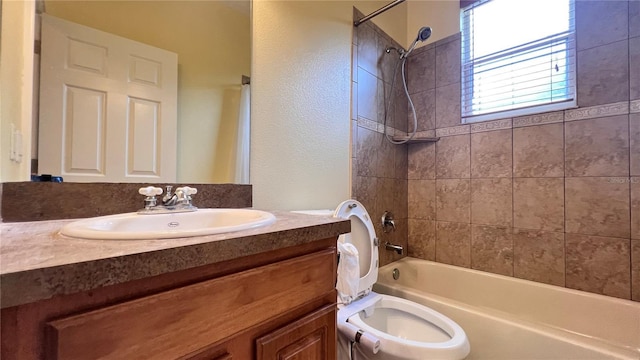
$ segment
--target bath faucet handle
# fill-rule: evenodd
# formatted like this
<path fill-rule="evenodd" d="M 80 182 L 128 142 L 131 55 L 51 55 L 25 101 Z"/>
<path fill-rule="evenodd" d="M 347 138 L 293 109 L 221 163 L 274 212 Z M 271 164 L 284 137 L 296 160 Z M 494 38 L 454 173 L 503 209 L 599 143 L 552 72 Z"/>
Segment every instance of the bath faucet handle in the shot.
<path fill-rule="evenodd" d="M 382 221 L 383 231 L 386 233 L 397 230 L 396 229 L 396 227 L 393 214 L 389 211 L 385 211 L 382 217 Z"/>

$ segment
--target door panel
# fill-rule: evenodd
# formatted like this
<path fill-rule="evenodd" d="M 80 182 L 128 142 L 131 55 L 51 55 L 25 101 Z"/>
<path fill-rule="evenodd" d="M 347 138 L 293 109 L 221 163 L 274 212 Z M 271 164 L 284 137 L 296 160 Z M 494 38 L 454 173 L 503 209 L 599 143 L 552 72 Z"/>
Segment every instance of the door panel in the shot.
<path fill-rule="evenodd" d="M 177 54 L 43 14 L 42 19 L 42 43 L 38 172 L 64 176 L 65 181 L 144 182 L 175 182 L 177 150 Z"/>

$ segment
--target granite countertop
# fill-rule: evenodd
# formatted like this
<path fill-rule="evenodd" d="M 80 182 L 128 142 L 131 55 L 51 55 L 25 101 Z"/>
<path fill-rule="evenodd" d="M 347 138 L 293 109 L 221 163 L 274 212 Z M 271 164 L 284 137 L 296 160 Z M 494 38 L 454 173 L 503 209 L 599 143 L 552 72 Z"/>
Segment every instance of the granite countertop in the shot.
<path fill-rule="evenodd" d="M 7 223 L 0 224 L 0 307 L 4 308 L 29 303 L 63 294 L 69 294 L 200 266 L 297 245 L 337 236 L 350 231 L 350 221 L 324 216 L 317 216 L 275 211 L 276 222 L 271 225 L 254 229 L 223 234 L 174 239 L 154 240 L 88 240 L 65 237 L 58 233 L 61 227 L 72 220 Z"/>

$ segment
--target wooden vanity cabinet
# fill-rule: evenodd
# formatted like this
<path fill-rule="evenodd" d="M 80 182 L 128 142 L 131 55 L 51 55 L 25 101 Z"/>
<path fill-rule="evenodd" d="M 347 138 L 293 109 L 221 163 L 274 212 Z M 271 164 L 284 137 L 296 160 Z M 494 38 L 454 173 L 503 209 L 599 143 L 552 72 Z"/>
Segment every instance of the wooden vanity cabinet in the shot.
<path fill-rule="evenodd" d="M 2 359 L 8 359 L 208 359 L 316 359 L 336 359 L 336 301 L 335 288 L 336 260 L 335 239 L 327 239 L 300 246 L 185 271 L 181 274 L 167 274 L 151 279 L 146 285 L 138 281 L 97 289 L 91 293 L 76 294 L 2 310 Z"/>

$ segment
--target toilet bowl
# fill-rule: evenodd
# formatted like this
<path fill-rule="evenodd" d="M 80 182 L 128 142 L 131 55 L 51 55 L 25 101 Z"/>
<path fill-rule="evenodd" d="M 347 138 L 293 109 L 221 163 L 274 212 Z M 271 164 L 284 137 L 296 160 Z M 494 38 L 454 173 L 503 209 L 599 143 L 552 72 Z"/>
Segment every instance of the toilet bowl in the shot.
<path fill-rule="evenodd" d="M 348 296 L 340 292 L 337 318 L 339 331 L 338 360 L 349 359 L 352 354 L 358 359 L 413 360 L 438 359 L 447 360 L 463 359 L 469 354 L 470 346 L 464 330 L 452 320 L 434 310 L 411 301 L 387 295 L 378 294 L 372 291 L 373 284 L 377 281 L 378 269 L 378 242 L 371 219 L 362 204 L 354 200 L 347 200 L 339 205 L 333 216 L 351 220 L 351 233 L 339 236 L 339 242 L 352 244 L 357 249 L 359 271 L 360 275 L 357 292 Z M 368 343 L 357 344 L 360 339 L 366 339 Z"/>

